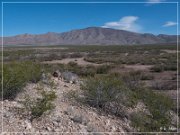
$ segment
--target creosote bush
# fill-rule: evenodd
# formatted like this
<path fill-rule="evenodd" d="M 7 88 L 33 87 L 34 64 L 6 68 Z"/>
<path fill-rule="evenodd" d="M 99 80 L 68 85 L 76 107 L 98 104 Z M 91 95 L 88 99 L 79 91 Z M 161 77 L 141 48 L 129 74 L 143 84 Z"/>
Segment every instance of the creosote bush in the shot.
<path fill-rule="evenodd" d="M 136 128 L 136 130 L 145 132 L 160 131 L 161 128 L 164 127 L 168 128 L 171 124 L 171 120 L 168 114 L 169 111 L 172 110 L 173 106 L 173 101 L 168 97 L 164 95 L 157 93 L 156 93 L 151 90 L 146 88 L 143 84 L 139 82 L 140 78 L 139 73 L 132 72 L 128 74 L 127 75 L 125 79 L 125 76 L 117 75 L 101 75 L 93 77 L 91 77 L 85 80 L 81 87 L 82 93 L 82 95 L 78 97 L 82 100 L 77 100 L 80 101 L 91 106 L 92 106 L 109 114 L 112 114 L 118 117 L 125 117 L 126 115 L 124 108 L 131 107 L 133 108 L 139 102 L 143 102 L 145 106 L 146 106 L 150 114 L 147 114 L 143 112 L 139 112 L 136 116 L 136 113 L 132 113 L 129 117 L 132 122 L 132 126 Z"/>
<path fill-rule="evenodd" d="M 129 89 L 134 90 L 134 89 L 138 89 L 142 84 L 142 82 L 140 81 L 142 77 L 142 72 L 140 71 L 130 71 L 130 72 L 122 74 L 120 77 L 121 77 L 123 81 L 126 85 L 127 87 L 128 85 Z"/>
<path fill-rule="evenodd" d="M 55 92 L 53 91 L 48 91 L 48 92 L 43 90 L 41 93 L 41 97 L 36 99 L 37 100 L 32 99 L 28 96 L 26 96 L 26 98 L 24 102 L 23 103 L 26 109 L 30 112 L 31 116 L 30 115 L 30 120 L 32 120 L 36 118 L 41 117 L 45 112 L 50 111 L 56 107 L 54 106 L 53 102 L 57 97 Z"/>
<path fill-rule="evenodd" d="M 155 65 L 151 68 L 152 72 L 160 72 L 164 71 L 164 69 L 163 65 L 158 64 L 156 65 Z"/>
<path fill-rule="evenodd" d="M 31 82 L 35 83 L 39 81 L 41 77 L 41 68 L 39 64 L 38 63 L 28 62 L 11 62 L 13 63 L 4 64 L 3 69 L 3 99 L 14 99 L 19 92 L 22 91 L 23 88 L 27 82 Z M 2 71 L 1 73 L 1 80 L 2 78 Z M 1 95 L 2 97 L 2 92 Z M 1 82 L 2 84 L 2 81 Z"/>
<path fill-rule="evenodd" d="M 123 81 L 120 79 L 116 78 L 113 76 L 95 76 L 95 78 L 91 77 L 87 79 L 81 87 L 82 91 L 83 89 L 84 100 L 83 100 L 84 102 L 89 104 L 90 105 L 101 109 L 117 115 L 121 115 L 117 113 L 120 113 L 121 111 L 121 106 L 124 105 L 128 106 L 132 106 L 136 101 L 132 92 L 125 86 Z"/>
<path fill-rule="evenodd" d="M 109 70 L 114 67 L 111 65 L 103 65 L 95 66 L 91 65 L 81 66 L 79 65 L 75 62 L 70 62 L 67 64 L 60 64 L 48 65 L 46 64 L 44 65 L 49 72 L 54 72 L 56 70 L 66 71 L 70 71 L 73 72 L 82 77 L 94 76 L 96 74 L 108 74 Z"/>
<path fill-rule="evenodd" d="M 151 68 L 152 72 L 157 72 L 170 71 L 176 71 L 177 69 L 177 64 L 175 63 L 165 63 L 163 64 L 157 64 L 155 65 Z"/>
<path fill-rule="evenodd" d="M 135 113 L 133 113 L 131 117 L 132 123 L 132 125 L 141 131 L 148 132 L 154 131 L 159 132 L 160 132 L 162 127 L 166 127 L 166 129 L 169 129 L 171 122 L 170 115 L 167 113 L 171 110 L 172 110 L 174 105 L 172 100 L 168 97 L 162 94 L 156 93 L 153 92 L 153 91 L 146 89 L 140 89 L 136 92 L 139 100 L 143 101 L 143 102 L 147 107 L 151 115 L 148 115 L 144 113 L 138 113 L 140 114 Z M 142 116 L 140 118 L 139 114 L 140 115 Z M 170 130 L 166 130 L 166 132 L 168 131 Z"/>

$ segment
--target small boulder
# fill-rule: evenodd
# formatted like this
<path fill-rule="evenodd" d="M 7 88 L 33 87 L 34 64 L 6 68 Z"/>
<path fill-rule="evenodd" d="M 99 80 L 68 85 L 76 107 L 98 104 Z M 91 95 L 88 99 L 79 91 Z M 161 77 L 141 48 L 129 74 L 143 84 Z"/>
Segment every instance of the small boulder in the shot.
<path fill-rule="evenodd" d="M 64 72 L 61 74 L 61 78 L 65 81 L 69 83 L 69 82 L 72 83 L 77 83 L 78 81 L 78 75 L 74 73 L 70 72 Z"/>
<path fill-rule="evenodd" d="M 53 73 L 53 77 L 60 77 L 60 72 L 61 71 L 57 70 Z"/>

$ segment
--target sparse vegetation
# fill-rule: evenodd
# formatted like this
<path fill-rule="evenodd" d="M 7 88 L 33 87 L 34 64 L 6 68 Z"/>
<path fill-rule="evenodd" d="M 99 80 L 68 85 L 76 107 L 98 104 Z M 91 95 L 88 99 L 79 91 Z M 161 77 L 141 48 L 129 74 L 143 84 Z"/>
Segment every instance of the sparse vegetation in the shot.
<path fill-rule="evenodd" d="M 36 118 L 41 117 L 45 112 L 50 111 L 53 109 L 54 109 L 55 105 L 54 107 L 53 102 L 56 98 L 57 97 L 54 91 L 48 91 L 48 92 L 44 90 L 42 90 L 41 93 L 41 97 L 36 99 L 35 102 L 33 98 L 33 100 L 28 96 L 26 96 L 26 98 L 24 102 L 23 103 L 25 107 L 27 110 L 28 111 L 30 112 L 31 116 L 30 115 L 30 120 L 32 120 Z"/>
<path fill-rule="evenodd" d="M 177 71 L 177 63 L 163 63 L 161 64 L 157 64 L 155 65 L 151 68 L 152 72 L 157 72 L 170 71 Z M 172 62 L 172 61 L 171 60 L 171 62 Z"/>
<path fill-rule="evenodd" d="M 171 124 L 171 120 L 169 116 L 168 111 L 169 111 L 173 108 L 173 104 L 172 100 L 168 97 L 164 95 L 155 93 L 150 90 L 140 90 L 137 95 L 138 95 L 139 99 L 141 99 L 145 104 L 150 112 L 151 115 L 143 114 L 141 116 L 143 117 L 139 117 L 140 115 L 140 114 L 134 115 L 133 113 L 132 119 L 132 123 L 134 126 L 135 127 L 141 131 L 146 131 L 144 132 L 153 131 L 158 131 L 160 132 L 162 127 L 164 127 L 168 130 L 166 130 L 166 132 L 169 131 L 168 128 L 169 128 Z M 138 121 L 136 120 L 139 119 Z"/>
<path fill-rule="evenodd" d="M 95 107 L 100 108 L 103 110 L 108 111 L 111 113 L 115 113 L 117 116 L 121 111 L 121 106 L 126 104 L 126 105 L 130 106 L 131 105 L 135 102 L 134 99 L 133 94 L 125 85 L 122 80 L 113 76 L 95 76 L 95 78 L 91 77 L 85 81 L 84 85 L 82 85 L 81 89 L 83 90 L 83 94 L 85 97 L 83 101 L 84 101 L 90 105 Z"/>
<path fill-rule="evenodd" d="M 41 69 L 39 64 L 38 63 L 28 62 L 11 62 L 13 63 L 4 64 L 3 71 L 3 99 L 11 99 L 15 98 L 17 94 L 23 90 L 23 88 L 27 82 L 32 82 L 34 83 L 39 81 L 41 76 Z M 2 77 L 2 71 L 1 73 L 1 79 Z"/>
<path fill-rule="evenodd" d="M 164 71 L 164 69 L 163 65 L 162 65 L 159 64 L 154 66 L 150 69 L 154 72 L 160 72 Z"/>
<path fill-rule="evenodd" d="M 126 118 L 131 121 L 131 126 L 135 127 L 135 131 L 149 132 L 170 131 L 168 128 L 171 124 L 171 119 L 169 113 L 168 115 L 169 110 L 173 110 L 175 108 L 172 100 L 168 97 L 162 94 L 160 90 L 177 90 L 176 80 L 177 81 L 176 71 L 177 69 L 177 53 L 168 53 L 161 50 L 176 50 L 176 45 L 167 45 L 159 46 L 154 45 L 135 46 L 66 46 L 66 49 L 60 49 L 65 47 L 63 46 L 52 46 L 48 49 L 44 49 L 40 47 L 40 52 L 36 47 L 18 48 L 9 49 L 5 47 L 4 51 L 3 94 L 4 99 L 13 100 L 17 94 L 21 92 L 27 83 L 43 83 L 43 79 L 39 82 L 41 78 L 42 70 L 46 73 L 50 74 L 47 83 L 44 79 L 44 85 L 53 89 L 55 89 L 55 85 L 53 81 L 49 81 L 53 72 L 57 70 L 64 72 L 65 71 L 69 71 L 76 74 L 83 80 L 80 92 L 75 91 L 71 91 L 70 95 L 74 98 L 83 105 L 90 106 L 99 111 L 117 118 Z M 55 107 L 53 102 L 56 98 L 56 93 L 53 91 L 46 91 L 42 89 L 40 96 L 35 100 L 27 96 L 24 105 L 29 112 L 31 112 L 31 120 L 42 116 L 50 111 Z M 76 59 L 66 64 L 55 63 L 51 64 L 42 62 L 54 60 L 61 60 L 65 58 L 82 58 L 87 62 L 91 62 L 90 65 L 80 65 Z M 71 120 L 81 123 L 82 120 L 81 115 L 74 115 Z M 146 112 L 141 107 L 139 111 L 135 111 L 138 103 L 142 103 L 145 106 Z M 130 114 L 126 113 L 126 109 L 131 109 L 134 111 Z M 134 65 L 142 67 L 138 69 L 133 67 Z M 162 75 L 162 79 L 158 76 Z M 2 76 L 2 71 L 0 75 Z"/>
<path fill-rule="evenodd" d="M 125 117 L 125 112 L 123 112 L 122 108 L 125 107 L 132 107 L 136 105 L 138 101 L 143 101 L 150 113 L 150 115 L 142 113 L 142 117 L 140 117 L 140 114 L 136 115 L 134 114 L 133 113 L 131 118 L 133 126 L 141 131 L 147 132 L 150 131 L 160 131 L 160 127 L 166 127 L 170 126 L 170 119 L 167 114 L 169 110 L 173 109 L 173 104 L 172 100 L 164 95 L 155 93 L 153 91 L 149 90 L 141 85 L 137 85 L 140 83 L 134 83 L 134 81 L 138 81 L 137 74 L 135 73 L 130 73 L 130 76 L 125 80 L 118 77 L 113 76 L 95 76 L 94 78 L 90 78 L 85 81 L 81 88 L 83 91 L 83 102 L 106 112 L 111 113 L 119 117 Z M 128 86 L 127 81 L 132 83 L 133 84 Z"/>

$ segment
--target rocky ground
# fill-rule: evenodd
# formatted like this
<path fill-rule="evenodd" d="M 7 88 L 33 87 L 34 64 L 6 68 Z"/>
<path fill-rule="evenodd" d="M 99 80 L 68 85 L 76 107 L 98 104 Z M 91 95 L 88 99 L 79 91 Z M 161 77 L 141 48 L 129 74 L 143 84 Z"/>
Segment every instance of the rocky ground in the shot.
<path fill-rule="evenodd" d="M 25 91 L 17 96 L 17 98 L 13 101 L 5 100 L 3 104 L 3 112 L 1 109 L 1 114 L 3 114 L 3 130 L 4 134 L 10 134 L 10 132 L 21 132 L 33 134 L 38 133 L 55 134 L 55 132 L 58 134 L 68 133 L 70 132 L 76 134 L 87 134 L 92 133 L 97 135 L 106 134 L 102 132 L 106 132 L 114 132 L 119 132 L 124 133 L 122 132 L 132 131 L 132 128 L 130 126 L 130 122 L 127 118 L 122 119 L 118 119 L 115 117 L 101 113 L 100 113 L 95 109 L 90 107 L 79 105 L 68 98 L 67 93 L 70 91 L 79 91 L 79 84 L 72 84 L 61 81 L 56 78 L 52 78 L 54 85 L 53 87 L 50 87 L 45 84 L 42 86 L 47 90 L 52 90 L 56 92 L 57 96 L 56 100 L 54 101 L 55 109 L 39 118 L 30 121 L 28 117 L 26 117 L 26 113 L 22 111 L 24 107 L 21 102 L 24 100 L 24 96 L 28 94 L 32 98 L 38 96 L 37 90 L 40 84 L 39 83 L 35 84 L 29 84 L 25 87 Z"/>

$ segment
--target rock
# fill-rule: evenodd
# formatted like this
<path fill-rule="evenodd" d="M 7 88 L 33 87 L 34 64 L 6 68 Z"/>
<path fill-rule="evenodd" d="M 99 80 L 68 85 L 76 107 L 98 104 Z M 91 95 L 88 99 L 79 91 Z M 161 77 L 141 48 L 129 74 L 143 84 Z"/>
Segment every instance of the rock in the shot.
<path fill-rule="evenodd" d="M 77 83 L 78 81 L 78 75 L 74 73 L 70 72 L 64 72 L 61 74 L 61 78 L 65 81 L 69 83 L 69 82 L 72 83 Z"/>
<path fill-rule="evenodd" d="M 60 126 L 59 125 L 59 123 L 55 121 L 53 121 L 53 125 L 56 127 Z"/>
<path fill-rule="evenodd" d="M 74 110 L 72 106 L 68 107 L 66 111 L 63 112 L 68 115 L 73 115 L 74 114 Z"/>
<path fill-rule="evenodd" d="M 32 128 L 32 125 L 30 121 L 26 120 L 25 121 L 25 129 L 27 129 L 27 130 Z"/>
<path fill-rule="evenodd" d="M 86 129 L 87 129 L 88 132 L 97 132 L 97 130 L 92 124 L 88 124 Z"/>
<path fill-rule="evenodd" d="M 115 132 L 116 131 L 116 127 L 114 125 L 110 127 L 111 131 L 111 132 Z"/>
<path fill-rule="evenodd" d="M 61 117 L 58 116 L 56 119 L 56 122 L 60 123 L 61 121 Z"/>
<path fill-rule="evenodd" d="M 105 124 L 108 128 L 110 125 L 110 120 L 107 120 Z"/>
<path fill-rule="evenodd" d="M 66 85 L 64 85 L 64 87 L 69 87 Z"/>
<path fill-rule="evenodd" d="M 82 115 L 76 115 L 74 116 L 70 119 L 77 123 L 82 123 L 83 122 L 83 118 Z"/>
<path fill-rule="evenodd" d="M 46 130 L 51 131 L 53 130 L 48 126 L 47 125 Z"/>
<path fill-rule="evenodd" d="M 7 118 L 11 117 L 12 113 L 8 111 L 4 112 L 3 116 L 6 118 Z"/>
<path fill-rule="evenodd" d="M 53 73 L 53 77 L 60 77 L 61 74 L 59 70 L 57 70 Z"/>

